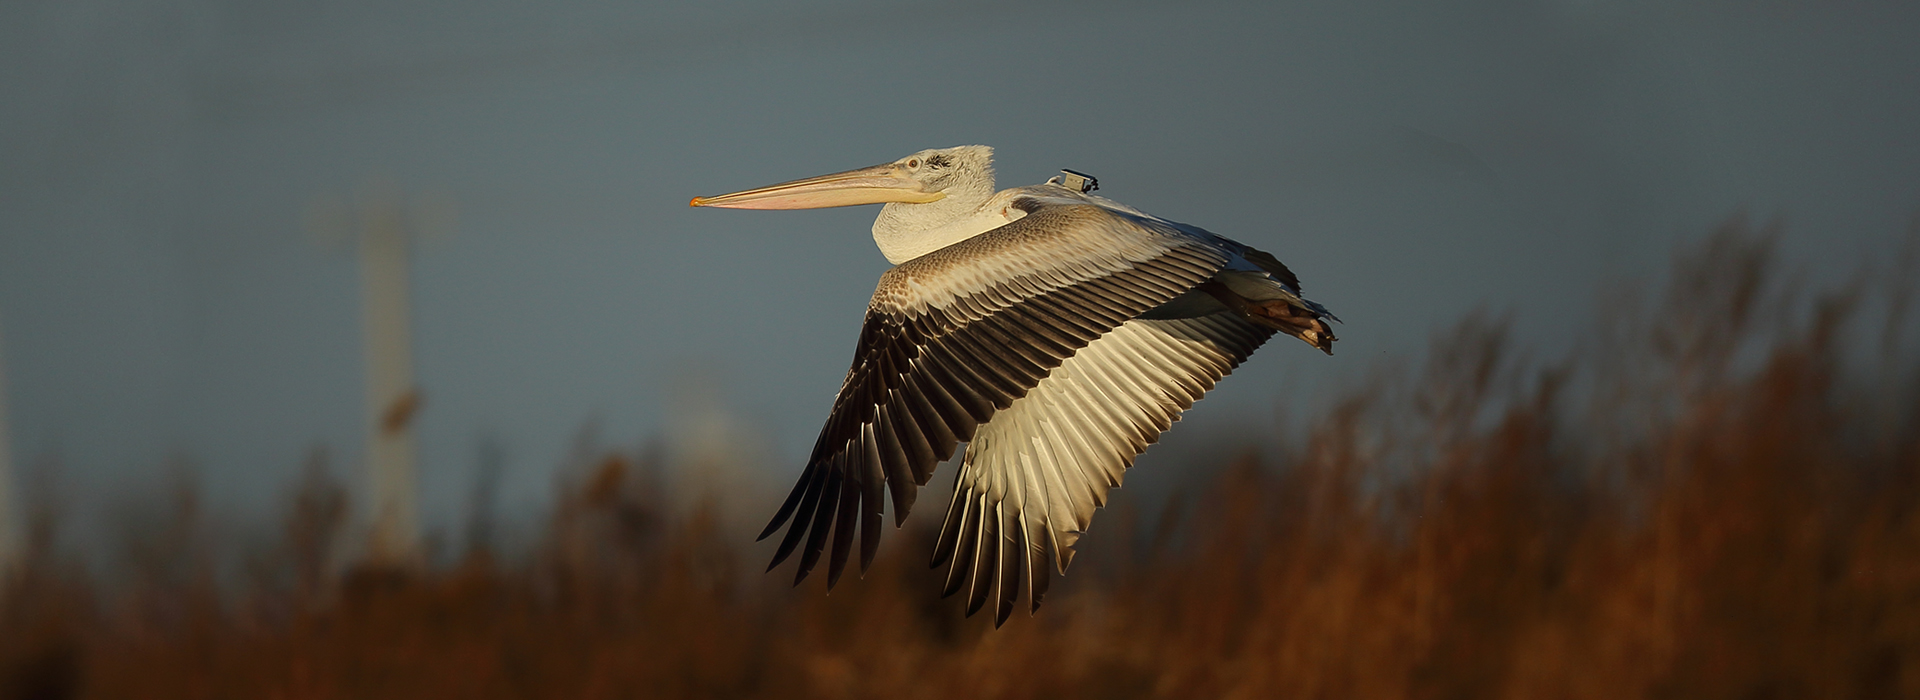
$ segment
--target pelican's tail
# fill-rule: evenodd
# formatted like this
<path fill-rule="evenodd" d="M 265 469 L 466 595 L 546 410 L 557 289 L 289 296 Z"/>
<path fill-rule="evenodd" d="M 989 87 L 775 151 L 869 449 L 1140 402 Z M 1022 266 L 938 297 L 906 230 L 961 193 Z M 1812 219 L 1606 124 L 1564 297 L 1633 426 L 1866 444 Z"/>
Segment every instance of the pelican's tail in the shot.
<path fill-rule="evenodd" d="M 1337 339 L 1325 320 L 1332 317 L 1310 301 L 1300 298 L 1298 303 L 1282 300 L 1249 302 L 1247 317 L 1257 324 L 1283 332 L 1298 338 L 1329 355 Z"/>
<path fill-rule="evenodd" d="M 1291 335 L 1330 355 L 1336 338 L 1327 322 L 1340 320 L 1319 304 L 1303 297 L 1283 283 L 1267 274 L 1247 271 L 1226 271 L 1197 287 L 1258 325 Z"/>

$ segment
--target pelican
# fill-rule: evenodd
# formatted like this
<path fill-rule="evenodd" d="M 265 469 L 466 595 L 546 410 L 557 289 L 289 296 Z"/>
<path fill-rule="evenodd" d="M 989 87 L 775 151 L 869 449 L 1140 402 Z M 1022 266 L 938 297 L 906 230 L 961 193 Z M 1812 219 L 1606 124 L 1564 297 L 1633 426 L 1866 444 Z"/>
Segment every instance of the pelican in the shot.
<path fill-rule="evenodd" d="M 832 542 L 827 582 L 830 590 L 846 568 L 858 528 L 861 572 L 871 566 L 882 532 L 884 494 L 891 495 L 895 527 L 903 524 L 918 491 L 961 442 L 968 443 L 930 566 L 950 563 L 943 596 L 967 589 L 969 617 L 993 598 L 996 627 L 1005 622 L 1024 589 L 1035 613 L 1055 570 L 1064 575 L 1078 539 L 1134 460 L 1195 402 L 1277 331 L 1331 354 L 1335 337 L 1325 321 L 1339 319 L 1301 295 L 1298 277 L 1273 256 L 1194 226 L 1169 221 L 1092 194 L 1095 182 L 1074 172 L 1041 185 L 996 191 L 991 148 L 977 145 L 925 150 L 879 165 L 690 201 L 696 208 L 797 209 L 883 204 L 871 234 L 892 267 L 882 275 L 869 305 L 852 365 L 803 473 L 759 539 L 790 523 L 768 570 L 801 551 L 794 585 L 803 581 Z"/>

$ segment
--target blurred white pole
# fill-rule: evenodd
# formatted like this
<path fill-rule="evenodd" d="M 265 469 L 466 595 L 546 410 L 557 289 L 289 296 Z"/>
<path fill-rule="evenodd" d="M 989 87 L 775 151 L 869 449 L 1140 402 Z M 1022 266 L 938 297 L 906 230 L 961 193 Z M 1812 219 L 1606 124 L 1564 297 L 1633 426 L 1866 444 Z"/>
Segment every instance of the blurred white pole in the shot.
<path fill-rule="evenodd" d="M 367 455 L 371 489 L 371 524 L 368 559 L 369 565 L 410 567 L 420 563 L 415 490 L 415 454 L 413 418 L 420 401 L 413 379 L 410 337 L 408 265 L 410 243 L 406 217 L 399 202 L 380 193 L 362 208 L 360 246 L 363 288 L 363 314 L 369 429 Z"/>
<path fill-rule="evenodd" d="M 0 582 L 12 572 L 22 556 L 24 519 L 15 494 L 7 408 L 4 351 L 4 335 L 0 333 Z"/>

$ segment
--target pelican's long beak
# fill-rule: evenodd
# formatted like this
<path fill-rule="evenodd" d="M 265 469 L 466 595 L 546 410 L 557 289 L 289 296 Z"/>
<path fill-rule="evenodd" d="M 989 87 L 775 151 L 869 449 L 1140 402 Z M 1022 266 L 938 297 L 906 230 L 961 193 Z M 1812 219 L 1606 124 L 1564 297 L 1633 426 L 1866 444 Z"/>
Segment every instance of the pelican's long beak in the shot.
<path fill-rule="evenodd" d="M 926 192 L 920 183 L 908 177 L 905 169 L 896 164 L 891 163 L 783 183 L 739 192 L 709 197 L 694 197 L 690 206 L 747 209 L 807 209 L 895 202 L 926 203 L 944 198 L 944 192 Z"/>

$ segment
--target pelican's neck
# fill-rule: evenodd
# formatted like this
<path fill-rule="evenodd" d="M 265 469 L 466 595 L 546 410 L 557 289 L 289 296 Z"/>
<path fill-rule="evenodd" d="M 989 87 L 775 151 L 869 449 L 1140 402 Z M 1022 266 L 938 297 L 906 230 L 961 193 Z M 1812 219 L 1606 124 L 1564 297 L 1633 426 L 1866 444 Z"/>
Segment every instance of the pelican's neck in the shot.
<path fill-rule="evenodd" d="M 994 195 L 990 179 L 983 189 L 970 187 L 956 191 L 949 190 L 945 198 L 929 203 L 889 203 L 883 207 L 872 228 L 873 237 L 884 256 L 893 264 L 899 264 L 980 234 L 1004 224 L 1006 220 L 995 211 L 985 211 L 983 206 Z"/>

